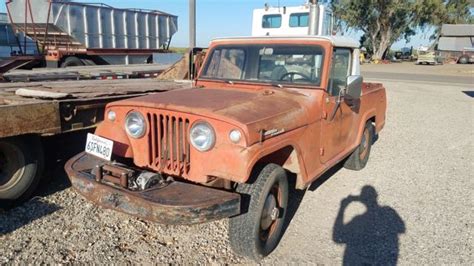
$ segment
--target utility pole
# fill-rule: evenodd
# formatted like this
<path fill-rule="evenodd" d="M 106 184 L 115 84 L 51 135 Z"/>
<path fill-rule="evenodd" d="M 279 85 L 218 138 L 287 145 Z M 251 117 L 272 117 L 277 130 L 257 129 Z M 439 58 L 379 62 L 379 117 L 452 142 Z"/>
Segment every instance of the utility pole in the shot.
<path fill-rule="evenodd" d="M 319 9 L 318 0 L 310 0 L 309 2 L 310 6 L 309 19 L 309 27 L 308 34 L 311 35 L 318 35 L 319 33 Z"/>
<path fill-rule="evenodd" d="M 196 0 L 189 0 L 189 45 L 191 49 L 196 47 Z"/>

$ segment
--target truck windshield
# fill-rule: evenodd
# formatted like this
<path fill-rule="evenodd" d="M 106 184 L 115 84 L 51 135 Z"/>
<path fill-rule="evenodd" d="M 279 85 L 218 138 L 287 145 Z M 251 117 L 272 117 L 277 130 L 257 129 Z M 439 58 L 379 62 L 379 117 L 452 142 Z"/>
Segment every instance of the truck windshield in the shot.
<path fill-rule="evenodd" d="M 240 81 L 257 82 L 277 84 L 294 84 L 319 86 L 321 82 L 321 78 L 323 59 L 323 49 L 318 46 L 288 45 L 256 45 L 254 46 L 222 46 L 214 48 L 206 64 L 201 78 L 206 79 L 214 79 L 230 81 Z"/>

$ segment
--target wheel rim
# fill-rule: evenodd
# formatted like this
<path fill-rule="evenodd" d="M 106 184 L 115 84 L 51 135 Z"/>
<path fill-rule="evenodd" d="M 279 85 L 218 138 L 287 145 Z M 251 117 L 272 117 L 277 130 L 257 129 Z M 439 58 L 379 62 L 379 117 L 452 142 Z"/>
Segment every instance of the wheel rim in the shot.
<path fill-rule="evenodd" d="M 360 159 L 363 160 L 365 159 L 368 153 L 369 146 L 370 142 L 370 135 L 368 130 L 367 127 L 364 131 L 364 133 L 361 142 L 361 149 L 359 155 Z"/>
<path fill-rule="evenodd" d="M 264 206 L 262 210 L 262 214 L 260 222 L 260 230 L 259 235 L 261 241 L 265 242 L 273 236 L 276 230 L 279 220 L 280 216 L 282 193 L 281 188 L 278 183 L 274 184 L 267 196 L 265 202 Z"/>
<path fill-rule="evenodd" d="M 10 144 L 4 143 L 0 143 L 0 192 L 8 190 L 15 186 L 21 179 L 24 173 L 25 169 L 24 170 L 25 159 L 20 150 L 15 146 Z"/>

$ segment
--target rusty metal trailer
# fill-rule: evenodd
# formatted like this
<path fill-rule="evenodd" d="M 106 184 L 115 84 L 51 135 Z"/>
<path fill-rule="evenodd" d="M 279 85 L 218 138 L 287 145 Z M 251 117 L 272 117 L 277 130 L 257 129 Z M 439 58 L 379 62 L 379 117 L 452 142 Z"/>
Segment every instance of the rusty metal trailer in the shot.
<path fill-rule="evenodd" d="M 175 89 L 185 88 L 191 86 L 191 82 L 161 81 L 150 79 L 129 80 L 94 80 L 72 81 L 38 82 L 0 83 L 0 202 L 21 200 L 32 192 L 39 182 L 44 162 L 44 154 L 41 142 L 42 137 L 55 135 L 92 128 L 103 119 L 104 108 L 107 103 L 118 100 L 151 93 L 155 93 Z"/>

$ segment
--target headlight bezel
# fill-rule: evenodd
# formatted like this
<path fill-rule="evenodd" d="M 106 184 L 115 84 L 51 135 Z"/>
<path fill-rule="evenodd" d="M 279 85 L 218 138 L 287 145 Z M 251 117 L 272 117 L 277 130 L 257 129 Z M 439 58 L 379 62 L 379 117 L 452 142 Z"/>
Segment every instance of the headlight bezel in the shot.
<path fill-rule="evenodd" d="M 146 135 L 147 129 L 147 121 L 143 115 L 140 112 L 136 111 L 130 111 L 126 116 L 124 124 L 125 129 L 127 133 L 127 135 L 135 139 L 139 139 Z M 142 125 L 140 130 L 139 132 L 134 134 L 130 129 L 129 126 L 129 122 L 132 117 L 133 116 L 137 116 L 134 118 L 137 118 L 142 121 Z"/>
<path fill-rule="evenodd" d="M 214 128 L 211 124 L 206 121 L 202 120 L 197 120 L 199 121 L 194 122 L 189 131 L 189 140 L 192 146 L 198 151 L 203 152 L 207 152 L 213 149 L 216 143 L 217 139 L 216 133 Z M 211 134 L 208 136 L 212 137 L 210 139 L 210 143 L 203 147 L 199 146 L 195 141 L 193 137 L 193 133 L 199 126 L 203 126 L 207 128 Z"/>

